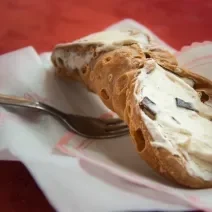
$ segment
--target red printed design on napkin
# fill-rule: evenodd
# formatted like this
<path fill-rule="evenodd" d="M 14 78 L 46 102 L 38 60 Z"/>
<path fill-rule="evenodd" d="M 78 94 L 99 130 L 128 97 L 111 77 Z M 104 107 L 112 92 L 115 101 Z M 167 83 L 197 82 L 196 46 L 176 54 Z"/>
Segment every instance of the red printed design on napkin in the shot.
<path fill-rule="evenodd" d="M 91 139 L 81 138 L 83 137 L 78 136 L 72 132 L 69 132 L 62 136 L 61 139 L 57 142 L 56 147 L 56 148 L 63 152 L 65 154 L 67 154 L 73 157 L 75 156 L 74 151 L 72 151 L 68 148 L 67 147 L 68 144 L 72 144 L 73 146 L 71 147 L 78 151 L 81 151 L 86 148 L 91 144 L 93 143 L 93 140 Z M 113 118 L 116 114 L 110 111 L 105 113 L 104 113 L 99 117 L 105 119 L 109 118 Z"/>

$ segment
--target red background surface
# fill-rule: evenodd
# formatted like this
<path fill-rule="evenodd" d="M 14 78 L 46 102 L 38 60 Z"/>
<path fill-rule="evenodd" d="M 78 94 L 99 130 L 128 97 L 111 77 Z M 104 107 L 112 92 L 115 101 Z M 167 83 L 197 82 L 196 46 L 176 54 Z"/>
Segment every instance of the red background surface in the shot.
<path fill-rule="evenodd" d="M 100 30 L 107 26 L 124 18 L 131 18 L 142 23 L 175 48 L 179 49 L 184 45 L 188 45 L 195 41 L 212 40 L 212 0 L 113 0 L 102 1 L 100 0 L 59 0 L 1 0 L 0 5 L 0 54 L 8 52 L 25 46 L 32 45 L 39 52 L 46 51 L 50 51 L 56 43 L 73 40 L 92 32 Z M 21 163 L 15 162 L 6 162 L 0 161 L 0 211 L 5 212 L 11 212 L 42 211 L 49 212 L 53 210 L 31 177 L 29 173 Z"/>

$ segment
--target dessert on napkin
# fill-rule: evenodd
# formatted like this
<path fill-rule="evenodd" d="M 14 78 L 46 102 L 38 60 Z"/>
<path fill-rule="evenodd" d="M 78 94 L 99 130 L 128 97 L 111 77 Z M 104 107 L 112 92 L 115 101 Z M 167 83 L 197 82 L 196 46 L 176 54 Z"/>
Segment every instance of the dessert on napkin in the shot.
<path fill-rule="evenodd" d="M 65 79 L 70 79 L 80 81 L 91 91 L 97 94 L 108 108 L 116 113 L 128 124 L 132 140 L 137 149 L 138 154 L 156 171 L 168 179 L 176 182 L 182 185 L 193 188 L 201 188 L 212 187 L 212 109 L 210 105 L 210 95 L 212 88 L 212 82 L 209 80 L 179 66 L 174 56 L 164 49 L 155 44 L 149 36 L 138 31 L 129 30 L 124 31 L 118 30 L 112 30 L 95 33 L 70 43 L 60 44 L 56 46 L 52 54 L 52 61 L 57 70 L 56 74 Z"/>

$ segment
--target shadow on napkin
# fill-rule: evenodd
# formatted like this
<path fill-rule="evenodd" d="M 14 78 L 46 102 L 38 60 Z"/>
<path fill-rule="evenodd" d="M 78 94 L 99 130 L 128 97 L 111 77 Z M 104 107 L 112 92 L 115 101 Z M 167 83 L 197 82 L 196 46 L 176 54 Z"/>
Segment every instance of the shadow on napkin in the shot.
<path fill-rule="evenodd" d="M 179 205 L 183 205 L 186 203 L 185 202 L 175 198 L 176 197 L 170 198 L 170 195 L 163 193 L 163 195 L 160 195 L 160 192 L 155 191 L 149 189 L 144 186 L 143 185 L 141 190 L 141 186 L 127 182 L 124 180 L 114 175 L 112 175 L 103 169 L 101 168 L 97 169 L 91 164 L 83 160 L 80 160 L 79 162 L 84 171 L 85 171 L 90 175 L 96 178 L 97 178 L 107 184 L 109 184 L 118 188 L 124 191 L 136 194 L 137 195 L 152 199 L 156 201 L 167 202 L 168 204 Z"/>
<path fill-rule="evenodd" d="M 87 157 L 91 158 L 93 160 L 99 160 L 98 165 L 102 163 L 112 167 L 116 167 L 118 169 L 126 171 L 130 175 L 136 175 L 147 178 L 155 182 L 157 182 L 170 187 L 181 188 L 179 185 L 169 181 L 162 177 L 154 171 L 147 165 L 145 161 L 142 160 L 138 154 L 129 136 L 122 137 L 112 139 L 98 140 L 94 140 L 87 148 L 83 150 L 83 154 Z"/>
<path fill-rule="evenodd" d="M 106 111 L 110 111 L 101 101 L 99 97 L 93 93 L 88 91 L 83 84 L 73 81 L 65 81 L 55 76 L 55 73 L 53 68 L 51 68 L 46 71 L 45 82 L 44 80 L 45 91 L 47 94 L 48 103 L 57 108 L 67 113 L 71 113 L 83 115 L 87 115 L 95 117 L 99 117 L 100 115 Z"/>

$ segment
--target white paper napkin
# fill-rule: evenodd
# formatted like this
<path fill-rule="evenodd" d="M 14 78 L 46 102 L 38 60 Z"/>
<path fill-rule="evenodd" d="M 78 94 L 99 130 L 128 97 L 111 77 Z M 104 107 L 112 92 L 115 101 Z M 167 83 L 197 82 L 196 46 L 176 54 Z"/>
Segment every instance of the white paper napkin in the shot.
<path fill-rule="evenodd" d="M 24 110 L 20 110 L 23 116 L 19 116 L 15 110 L 1 108 L 1 117 L 5 117 L 1 121 L 0 133 L 1 137 L 1 145 L 2 149 L 7 149 L 16 157 L 25 164 L 50 202 L 57 210 L 62 212 L 71 211 L 111 211 L 131 209 L 131 210 L 142 209 L 185 209 L 184 203 L 174 199 L 168 200 L 168 196 L 164 194 L 162 198 L 160 193 L 147 188 L 134 185 L 127 182 L 105 171 L 83 161 L 80 162 L 75 158 L 65 156 L 55 149 L 57 142 L 68 133 L 59 123 L 49 116 L 42 116 L 37 113 Z M 57 105 L 58 108 L 68 112 L 73 112 L 72 107 L 77 106 L 74 98 L 70 99 L 70 103 L 66 103 L 66 98 L 63 98 L 64 95 L 59 88 L 62 88 L 63 82 L 56 81 L 50 67 L 49 60 L 46 60 L 45 67 L 43 67 L 41 61 L 37 57 L 32 47 L 28 47 L 19 51 L 4 55 L 0 57 L 0 66 L 5 68 L 10 75 L 5 77 L 5 81 L 10 78 L 13 70 L 13 75 L 17 83 L 13 83 L 12 89 L 10 86 L 12 82 L 5 83 L 4 89 L 0 92 L 31 98 L 45 100 L 53 105 Z M 18 76 L 21 71 L 23 76 L 29 72 L 36 74 L 37 71 L 37 77 L 31 77 L 29 73 L 26 83 L 28 83 L 24 90 Z M 53 96 L 46 88 L 46 75 L 48 75 L 48 83 L 52 85 L 52 90 Z M 67 99 L 75 94 L 67 92 Z M 19 65 L 13 62 L 18 56 Z M 42 56 L 43 63 L 45 56 L 48 58 L 46 54 Z M 79 112 L 86 113 L 86 112 L 79 108 Z M 72 90 L 72 88 L 65 88 L 65 90 Z M 0 71 L 0 73 L 0 79 L 2 76 Z M 35 85 L 32 81 L 35 80 Z M 33 90 L 33 83 L 35 87 Z M 5 150 L 3 152 L 5 157 Z"/>
<path fill-rule="evenodd" d="M 17 110 L 0 107 L 0 159 L 6 159 L 17 158 L 24 163 L 50 202 L 57 210 L 62 212 L 75 211 L 79 212 L 84 211 L 108 211 L 157 209 L 172 211 L 199 208 L 204 208 L 209 210 L 211 206 L 210 200 L 211 190 L 204 190 L 192 192 L 190 190 L 173 188 L 169 183 L 155 174 L 150 168 L 146 166 L 138 156 L 128 136 L 127 137 L 97 142 L 88 141 L 67 131 L 60 123 L 50 116 L 39 113 L 26 110 Z M 86 89 L 76 83 L 68 84 L 55 78 L 52 66 L 49 60 L 49 53 L 43 53 L 40 58 L 32 47 L 28 47 L 5 55 L 0 56 L 0 93 L 15 95 L 37 100 L 40 100 L 52 105 L 65 112 L 69 112 L 83 114 L 88 114 L 92 116 L 99 116 L 110 113 L 110 112 L 93 93 L 88 93 Z M 139 24 L 131 20 L 127 20 L 113 26 L 116 27 L 125 25 L 139 28 Z M 122 151 L 125 156 L 124 160 L 116 151 L 120 146 L 120 141 L 123 147 Z M 139 29 L 143 30 L 144 26 Z M 100 159 L 97 164 L 97 159 Z"/>

